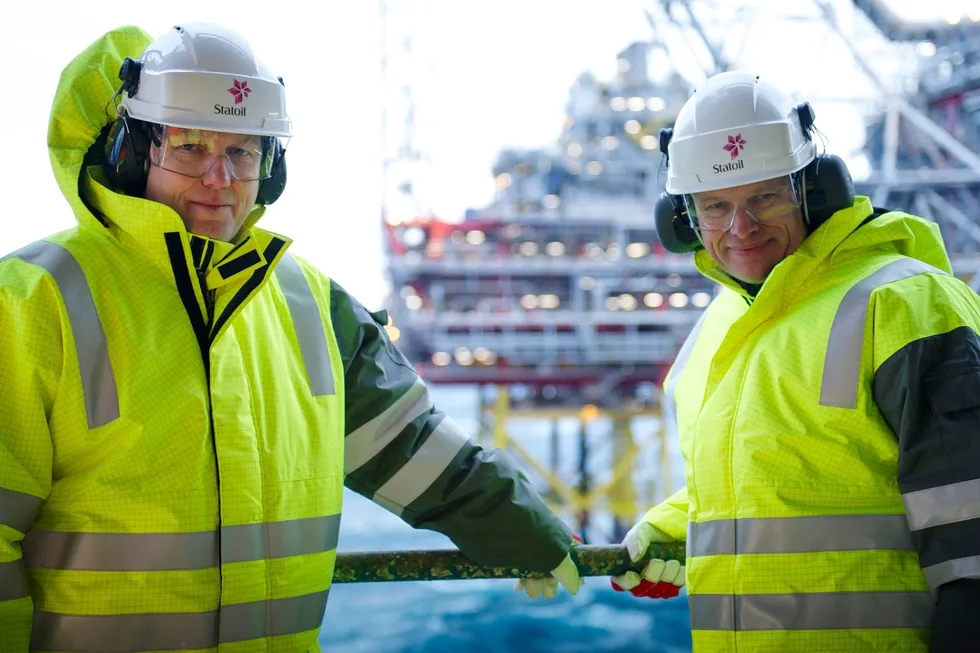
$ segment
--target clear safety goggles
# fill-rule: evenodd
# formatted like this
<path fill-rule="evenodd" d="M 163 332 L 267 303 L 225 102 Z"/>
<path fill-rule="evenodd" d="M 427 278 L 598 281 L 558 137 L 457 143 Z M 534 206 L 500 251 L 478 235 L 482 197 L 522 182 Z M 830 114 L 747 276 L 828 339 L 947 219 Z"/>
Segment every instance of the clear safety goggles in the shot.
<path fill-rule="evenodd" d="M 755 221 L 760 224 L 772 222 L 788 215 L 800 208 L 798 194 L 790 177 L 786 176 L 780 180 L 774 180 L 738 203 L 724 198 L 713 192 L 699 193 L 685 196 L 686 205 L 695 227 L 703 231 L 727 231 L 732 227 L 737 212 L 740 208 Z"/>
<path fill-rule="evenodd" d="M 159 125 L 154 127 L 155 147 L 151 148 L 151 162 L 160 168 L 192 178 L 204 177 L 217 162 L 227 160 L 232 177 L 241 182 L 270 178 L 274 156 L 275 141 L 273 137 Z"/>

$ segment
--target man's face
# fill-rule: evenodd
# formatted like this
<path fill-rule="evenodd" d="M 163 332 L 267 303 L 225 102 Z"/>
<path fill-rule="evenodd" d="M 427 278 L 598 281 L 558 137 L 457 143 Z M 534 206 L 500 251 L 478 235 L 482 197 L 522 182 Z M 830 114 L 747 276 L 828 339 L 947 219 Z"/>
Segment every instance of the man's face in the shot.
<path fill-rule="evenodd" d="M 149 169 L 145 198 L 169 206 L 179 214 L 188 232 L 230 242 L 235 238 L 255 203 L 259 184 L 259 180 L 241 181 L 235 178 L 232 165 L 241 166 L 242 152 L 260 150 L 258 137 L 227 133 L 192 130 L 178 130 L 168 127 L 160 147 L 151 146 L 151 157 L 154 163 Z M 255 176 L 238 174 L 242 177 Z"/>
<path fill-rule="evenodd" d="M 784 177 L 735 187 L 695 194 L 694 203 L 705 248 L 716 264 L 732 276 L 744 282 L 756 284 L 762 283 L 774 267 L 798 248 L 806 236 L 802 213 L 795 198 L 789 177 Z M 710 225 L 708 215 L 717 217 Z"/>

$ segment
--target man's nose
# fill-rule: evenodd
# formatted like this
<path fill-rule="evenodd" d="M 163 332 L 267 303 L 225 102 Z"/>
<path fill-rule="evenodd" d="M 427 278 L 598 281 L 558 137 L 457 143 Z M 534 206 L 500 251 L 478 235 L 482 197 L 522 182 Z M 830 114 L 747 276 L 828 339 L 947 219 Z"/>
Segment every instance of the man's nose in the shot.
<path fill-rule="evenodd" d="M 746 210 L 740 207 L 736 207 L 733 222 L 729 232 L 738 237 L 743 238 L 753 233 L 759 229 L 760 225 Z"/>
<path fill-rule="evenodd" d="M 208 187 L 223 188 L 229 186 L 232 179 L 231 163 L 226 156 L 217 156 L 203 176 L 202 180 Z"/>

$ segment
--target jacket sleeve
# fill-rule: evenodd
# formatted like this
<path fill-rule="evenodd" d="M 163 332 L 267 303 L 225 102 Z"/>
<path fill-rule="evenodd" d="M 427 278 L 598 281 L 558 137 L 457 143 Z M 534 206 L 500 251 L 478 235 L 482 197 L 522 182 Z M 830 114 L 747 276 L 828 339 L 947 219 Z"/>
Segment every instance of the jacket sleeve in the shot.
<path fill-rule="evenodd" d="M 23 271 L 27 265 L 19 261 L 0 261 L 0 650 L 4 653 L 28 653 L 34 606 L 22 557 L 21 543 L 34 522 L 51 485 L 52 448 L 48 425 L 48 416 L 54 401 L 61 367 L 62 342 L 58 324 L 59 304 L 49 282 L 35 279 L 34 289 L 25 284 L 5 285 L 5 273 L 17 265 Z"/>
<path fill-rule="evenodd" d="M 466 556 L 479 564 L 516 567 L 546 573 L 559 566 L 573 542 L 570 529 L 548 508 L 513 462 L 501 450 L 485 450 L 473 442 L 453 419 L 434 407 L 424 382 L 386 334 L 384 325 L 336 283 L 331 282 L 331 316 L 344 363 L 346 400 L 345 485 L 399 516 L 411 526 L 436 531 L 448 536 Z"/>
<path fill-rule="evenodd" d="M 688 510 L 689 506 L 687 490 L 685 486 L 651 509 L 644 515 L 643 520 L 668 535 L 676 541 L 685 541 L 688 521 Z"/>
<path fill-rule="evenodd" d="M 876 368 L 873 384 L 873 398 L 899 440 L 898 483 L 922 569 L 936 598 L 931 651 L 949 653 L 975 650 L 980 638 L 980 524 L 980 336 L 980 312 L 975 294 L 951 278 L 944 286 L 954 285 L 949 293 L 933 291 L 931 299 L 911 316 L 910 296 L 875 311 L 889 322 L 883 324 L 876 319 L 876 340 L 889 340 L 877 335 L 884 326 L 884 334 L 912 330 L 912 337 L 903 336 L 903 345 Z"/>

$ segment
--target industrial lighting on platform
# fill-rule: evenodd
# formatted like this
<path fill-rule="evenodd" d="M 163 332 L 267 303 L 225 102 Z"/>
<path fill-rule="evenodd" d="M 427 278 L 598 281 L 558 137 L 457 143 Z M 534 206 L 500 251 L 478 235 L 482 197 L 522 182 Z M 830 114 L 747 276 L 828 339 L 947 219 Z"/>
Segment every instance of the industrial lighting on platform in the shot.
<path fill-rule="evenodd" d="M 559 297 L 554 294 L 544 294 L 539 297 L 539 304 L 540 308 L 549 310 L 558 308 L 560 301 Z"/>
<path fill-rule="evenodd" d="M 400 330 L 396 327 L 392 325 L 388 325 L 384 327 L 390 341 L 393 343 L 399 340 L 400 336 Z"/>
<path fill-rule="evenodd" d="M 485 347 L 480 346 L 473 349 L 473 356 L 476 361 L 481 364 L 486 362 L 491 355 L 491 352 Z"/>
<path fill-rule="evenodd" d="M 937 46 L 933 43 L 928 41 L 924 41 L 916 44 L 916 49 L 917 53 L 921 56 L 927 57 L 931 57 L 935 55 L 937 51 Z"/>
<path fill-rule="evenodd" d="M 619 146 L 619 139 L 615 136 L 610 135 L 602 138 L 601 145 L 604 149 L 609 150 L 616 150 Z"/>
<path fill-rule="evenodd" d="M 415 248 L 421 246 L 425 240 L 425 233 L 420 227 L 412 227 L 405 229 L 403 235 L 403 240 L 406 246 L 410 248 Z"/>
<path fill-rule="evenodd" d="M 664 99 L 660 97 L 649 97 L 646 103 L 647 108 L 651 111 L 658 112 L 664 110 L 666 106 L 666 103 Z"/>
<path fill-rule="evenodd" d="M 680 275 L 676 273 L 671 273 L 667 278 L 667 283 L 670 287 L 675 288 L 679 287 L 682 283 L 682 279 Z"/>
<path fill-rule="evenodd" d="M 648 134 L 643 136 L 640 140 L 640 146 L 645 150 L 655 150 L 659 148 L 659 144 L 657 138 L 650 134 Z"/>
<path fill-rule="evenodd" d="M 512 182 L 512 178 L 510 174 L 506 173 L 500 173 L 495 179 L 495 184 L 498 189 L 501 190 L 508 188 Z"/>
<path fill-rule="evenodd" d="M 588 291 L 592 290 L 595 286 L 595 279 L 586 275 L 579 280 L 579 287 L 584 290 Z"/>
<path fill-rule="evenodd" d="M 454 351 L 456 362 L 462 366 L 469 366 L 473 364 L 474 360 L 473 354 L 466 347 L 459 347 Z"/>
<path fill-rule="evenodd" d="M 604 306 L 607 311 L 615 311 L 619 310 L 620 306 L 620 302 L 618 297 L 614 296 L 610 296 L 605 299 Z"/>
<path fill-rule="evenodd" d="M 523 295 L 520 300 L 520 303 L 523 308 L 530 310 L 538 308 L 539 304 L 539 299 L 536 295 L 530 294 Z"/>
<path fill-rule="evenodd" d="M 552 241 L 547 244 L 545 250 L 548 255 L 554 257 L 559 257 L 564 255 L 565 251 L 565 246 L 563 242 L 557 241 Z"/>
<path fill-rule="evenodd" d="M 650 248 L 648 244 L 640 242 L 635 242 L 629 244 L 626 248 L 626 253 L 629 258 L 642 258 L 648 255 L 650 251 Z"/>
<path fill-rule="evenodd" d="M 465 233 L 459 230 L 452 231 L 450 238 L 454 245 L 462 245 L 465 241 Z"/>
<path fill-rule="evenodd" d="M 542 200 L 542 204 L 545 209 L 550 210 L 554 210 L 558 208 L 561 203 L 561 199 L 558 195 L 552 194 L 547 194 Z"/>
<path fill-rule="evenodd" d="M 635 96 L 628 99 L 627 105 L 630 111 L 637 112 L 643 111 L 646 105 L 646 103 L 643 98 Z"/>
<path fill-rule="evenodd" d="M 423 300 L 417 295 L 411 295 L 405 298 L 405 303 L 406 307 L 410 310 L 419 310 L 423 305 Z"/>
<path fill-rule="evenodd" d="M 638 305 L 637 299 L 633 295 L 629 294 L 623 294 L 618 297 L 621 310 L 631 311 L 636 309 Z"/>
<path fill-rule="evenodd" d="M 434 365 L 442 367 L 449 365 L 452 359 L 448 352 L 439 351 L 432 354 L 431 360 Z"/>
<path fill-rule="evenodd" d="M 689 299 L 686 293 L 680 292 L 670 294 L 669 301 L 670 306 L 677 308 L 683 308 L 688 305 Z"/>
<path fill-rule="evenodd" d="M 466 240 L 469 244 L 474 246 L 483 244 L 486 239 L 485 232 L 478 230 L 474 230 L 466 233 Z"/>
<path fill-rule="evenodd" d="M 585 167 L 587 174 L 594 176 L 600 175 L 603 172 L 604 168 L 603 164 L 599 161 L 592 160 L 588 162 Z"/>
<path fill-rule="evenodd" d="M 604 251 L 598 244 L 594 243 L 589 243 L 585 248 L 586 253 L 592 260 L 599 261 L 603 259 L 605 255 Z"/>
<path fill-rule="evenodd" d="M 624 131 L 628 134 L 633 135 L 637 134 L 641 131 L 642 127 L 639 121 L 633 119 L 629 119 L 624 125 Z"/>
<path fill-rule="evenodd" d="M 520 225 L 516 224 L 512 224 L 507 226 L 505 231 L 507 239 L 514 240 L 520 237 L 522 229 Z"/>
<path fill-rule="evenodd" d="M 520 244 L 519 249 L 520 254 L 524 255 L 529 257 L 537 255 L 539 249 L 537 243 L 531 241 L 527 241 Z"/>
<path fill-rule="evenodd" d="M 947 22 L 951 25 L 956 25 L 960 23 L 961 19 L 961 15 L 951 14 L 946 17 Z"/>
<path fill-rule="evenodd" d="M 691 303 L 696 307 L 700 308 L 704 308 L 708 306 L 711 301 L 711 297 L 708 293 L 704 292 L 699 292 L 694 294 L 691 298 Z"/>
<path fill-rule="evenodd" d="M 584 424 L 595 420 L 600 416 L 600 411 L 594 404 L 586 404 L 581 408 L 579 418 Z"/>
<path fill-rule="evenodd" d="M 620 247 L 614 243 L 609 245 L 606 251 L 606 258 L 611 261 L 615 261 L 619 259 L 621 254 Z"/>
<path fill-rule="evenodd" d="M 625 98 L 617 96 L 610 99 L 610 108 L 614 111 L 623 111 L 626 109 L 627 103 Z"/>
<path fill-rule="evenodd" d="M 644 295 L 644 303 L 647 307 L 654 308 L 658 308 L 663 305 L 664 301 L 663 295 L 655 292 L 651 292 Z"/>
<path fill-rule="evenodd" d="M 582 146 L 578 142 L 574 142 L 569 143 L 566 150 L 569 157 L 573 158 L 577 158 L 581 155 L 582 151 Z"/>

